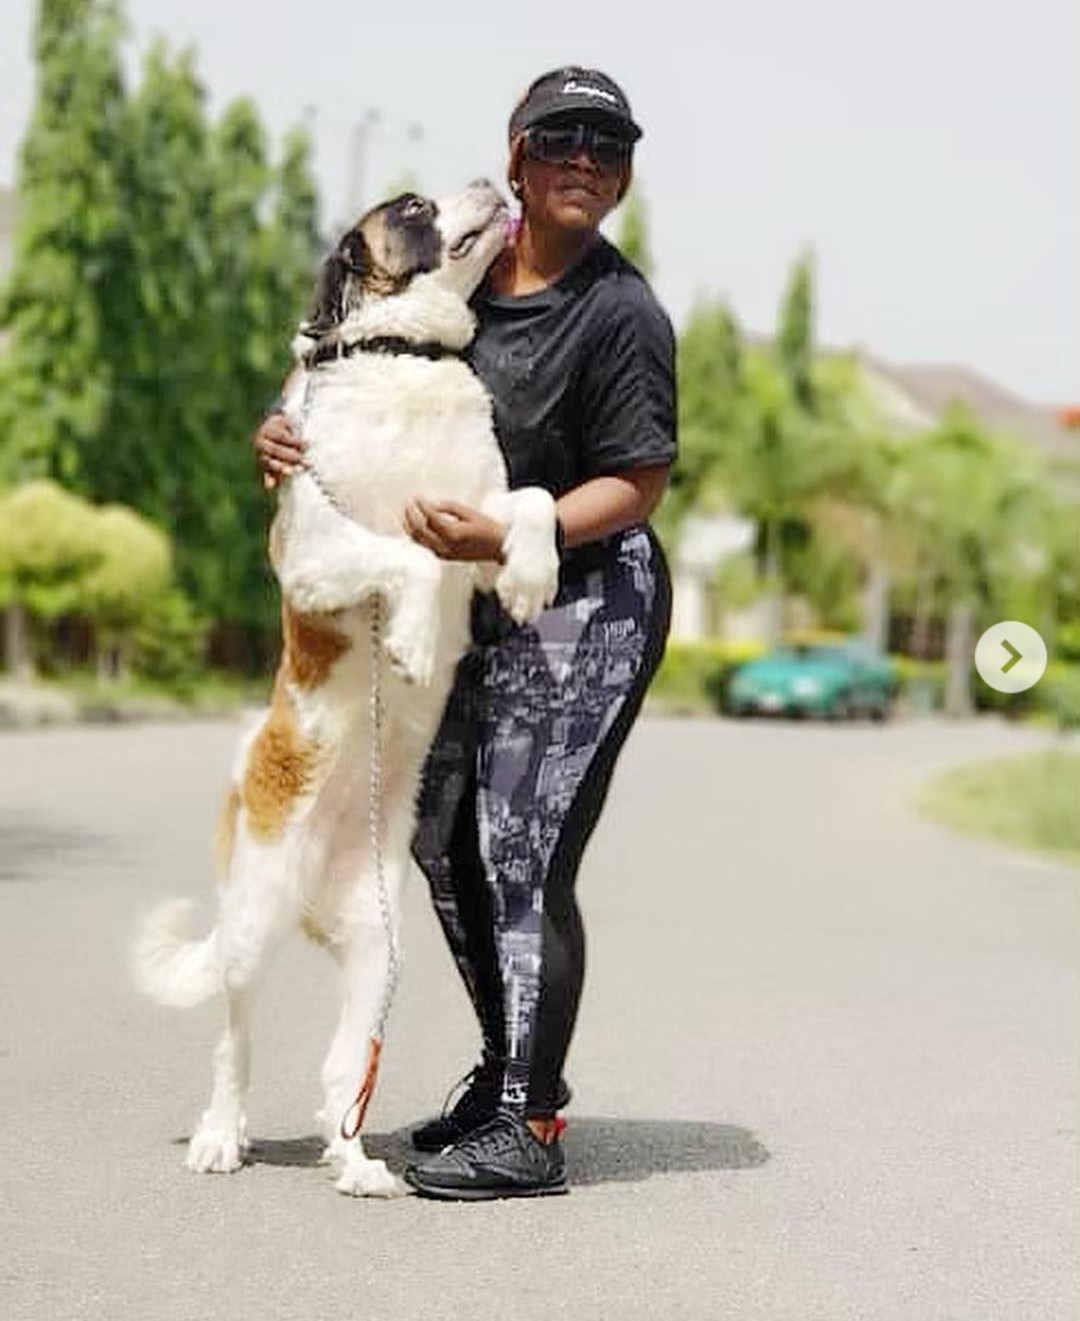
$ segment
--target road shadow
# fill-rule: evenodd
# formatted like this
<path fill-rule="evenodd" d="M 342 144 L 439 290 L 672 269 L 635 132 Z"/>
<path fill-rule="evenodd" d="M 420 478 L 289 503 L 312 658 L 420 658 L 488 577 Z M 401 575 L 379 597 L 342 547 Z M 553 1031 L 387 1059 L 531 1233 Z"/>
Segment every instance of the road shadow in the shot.
<path fill-rule="evenodd" d="M 564 1137 L 568 1180 L 578 1186 L 648 1179 L 651 1175 L 676 1172 L 750 1169 L 763 1165 L 771 1156 L 751 1132 L 739 1126 L 698 1121 L 640 1120 L 600 1117 L 573 1118 Z M 249 1163 L 288 1167 L 315 1167 L 325 1144 L 317 1135 L 291 1139 L 252 1141 Z M 364 1135 L 365 1149 L 371 1157 L 384 1159 L 395 1172 L 421 1157 L 412 1146 L 408 1136 L 415 1124 L 387 1133 L 372 1132 Z"/>
<path fill-rule="evenodd" d="M 54 826 L 39 820 L 22 818 L 18 820 L 0 813 L 0 882 L 7 882 L 42 878 L 58 868 L 96 863 L 116 857 L 118 852 L 107 837 L 77 828 Z"/>

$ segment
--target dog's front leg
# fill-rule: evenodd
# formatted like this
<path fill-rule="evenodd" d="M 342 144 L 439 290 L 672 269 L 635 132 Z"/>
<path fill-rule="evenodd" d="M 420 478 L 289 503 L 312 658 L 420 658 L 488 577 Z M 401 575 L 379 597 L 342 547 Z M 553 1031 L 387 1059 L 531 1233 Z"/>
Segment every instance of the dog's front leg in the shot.
<path fill-rule="evenodd" d="M 335 1189 L 349 1196 L 397 1197 L 408 1191 L 382 1160 L 368 1156 L 359 1131 L 347 1138 L 340 1132 L 343 1121 L 355 1119 L 357 1090 L 369 1067 L 371 1034 L 375 1023 L 386 974 L 385 938 L 377 915 L 373 921 L 358 924 L 348 947 L 335 952 L 340 963 L 343 1000 L 341 1018 L 323 1068 L 324 1102 L 317 1116 L 329 1141 L 321 1161 L 336 1168 Z"/>
<path fill-rule="evenodd" d="M 423 685 L 430 683 L 438 642 L 439 613 L 438 604 L 442 568 L 436 555 L 406 538 L 378 535 L 336 514 L 334 519 L 323 519 L 317 532 L 289 538 L 279 570 L 280 586 L 290 606 L 302 613 L 327 613 L 361 604 L 378 596 L 385 602 L 388 615 L 384 643 L 390 662 L 407 681 Z"/>
<path fill-rule="evenodd" d="M 555 505 L 550 493 L 536 487 L 525 487 L 514 491 L 494 493 L 484 501 L 484 512 L 504 523 L 508 529 L 503 545 L 504 563 L 480 574 L 480 585 L 496 591 L 504 607 L 519 624 L 531 619 L 554 600 L 558 587 L 559 562 L 555 544 Z"/>

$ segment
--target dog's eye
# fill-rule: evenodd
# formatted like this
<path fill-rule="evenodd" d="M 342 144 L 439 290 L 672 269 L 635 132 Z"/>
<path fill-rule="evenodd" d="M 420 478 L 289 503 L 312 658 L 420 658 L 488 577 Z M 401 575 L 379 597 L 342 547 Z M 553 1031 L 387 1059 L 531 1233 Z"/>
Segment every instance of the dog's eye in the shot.
<path fill-rule="evenodd" d="M 409 200 L 402 209 L 402 215 L 407 218 L 415 217 L 423 214 L 427 211 L 428 205 L 425 199 L 416 197 Z"/>

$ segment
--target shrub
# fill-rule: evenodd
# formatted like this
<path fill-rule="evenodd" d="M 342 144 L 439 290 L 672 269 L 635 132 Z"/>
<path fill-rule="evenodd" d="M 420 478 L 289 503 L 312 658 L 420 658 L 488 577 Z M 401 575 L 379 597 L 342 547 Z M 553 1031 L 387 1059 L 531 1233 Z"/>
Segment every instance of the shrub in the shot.
<path fill-rule="evenodd" d="M 762 654 L 765 646 L 757 641 L 735 642 L 714 639 L 696 641 L 678 640 L 669 642 L 661 665 L 650 689 L 650 700 L 671 713 L 696 714 L 721 710 L 727 683 L 735 669 L 744 662 Z"/>
<path fill-rule="evenodd" d="M 135 630 L 133 642 L 132 665 L 135 673 L 169 688 L 180 695 L 191 695 L 203 667 L 209 623 L 199 616 L 187 598 L 176 589 L 160 596 L 146 608 Z"/>
<path fill-rule="evenodd" d="M 1049 712 L 1061 731 L 1074 731 L 1080 728 L 1080 665 L 1059 664 L 1050 665 L 1044 679 L 1029 692 L 1039 693 L 1039 708 Z"/>

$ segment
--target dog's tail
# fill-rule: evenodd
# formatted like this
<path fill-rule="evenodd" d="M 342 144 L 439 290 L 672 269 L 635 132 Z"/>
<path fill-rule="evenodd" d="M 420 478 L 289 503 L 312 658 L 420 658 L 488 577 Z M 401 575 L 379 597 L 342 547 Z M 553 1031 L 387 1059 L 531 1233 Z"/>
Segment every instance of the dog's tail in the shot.
<path fill-rule="evenodd" d="M 222 991 L 224 986 L 216 931 L 201 940 L 189 938 L 190 918 L 194 906 L 190 900 L 170 900 L 153 911 L 144 923 L 133 950 L 133 974 L 136 985 L 140 991 L 162 1004 L 178 1007 L 191 1007 Z"/>

